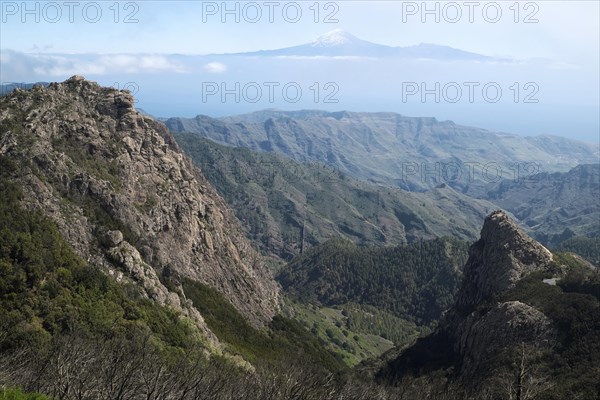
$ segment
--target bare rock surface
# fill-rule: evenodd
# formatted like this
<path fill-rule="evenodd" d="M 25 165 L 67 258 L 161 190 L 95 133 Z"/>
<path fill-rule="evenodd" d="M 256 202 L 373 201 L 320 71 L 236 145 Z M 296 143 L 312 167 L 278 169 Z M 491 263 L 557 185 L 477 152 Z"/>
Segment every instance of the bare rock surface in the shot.
<path fill-rule="evenodd" d="M 279 311 L 280 303 L 280 290 L 263 263 L 262 259 L 245 238 L 237 221 L 222 199 L 207 182 L 201 173 L 181 151 L 163 124 L 135 111 L 133 96 L 128 92 L 102 87 L 79 76 L 75 76 L 63 83 L 52 83 L 47 88 L 37 87 L 29 91 L 16 91 L 2 99 L 0 146 L 0 155 L 7 155 L 22 166 L 20 179 L 26 194 L 24 206 L 42 211 L 56 222 L 61 232 L 77 253 L 93 265 L 139 283 L 149 297 L 160 303 L 182 310 L 203 326 L 202 317 L 184 301 L 180 301 L 181 293 L 171 293 L 159 278 L 166 268 L 180 276 L 199 281 L 218 290 L 255 326 L 261 326 Z"/>
<path fill-rule="evenodd" d="M 531 273 L 548 270 L 553 260 L 552 253 L 521 230 L 511 218 L 503 211 L 494 211 L 485 219 L 480 239 L 472 245 L 469 251 L 469 258 L 465 266 L 463 281 L 455 306 L 449 310 L 440 324 L 439 329 L 447 334 L 452 340 L 455 352 L 461 361 L 461 375 L 470 376 L 482 368 L 486 368 L 494 357 L 518 344 L 545 347 L 551 346 L 556 333 L 551 320 L 539 310 L 532 306 L 519 301 L 495 301 L 495 297 L 515 287 L 517 283 Z"/>
<path fill-rule="evenodd" d="M 495 211 L 486 218 L 481 233 L 481 238 L 470 248 L 468 261 L 465 267 L 462 287 L 458 295 L 457 308 L 463 308 L 473 306 L 492 295 L 512 288 L 522 278 L 533 271 L 542 271 L 549 267 L 552 260 L 552 254 L 543 246 L 524 233 L 508 215 L 502 211 Z"/>
<path fill-rule="evenodd" d="M 456 328 L 455 335 L 457 339 L 455 343 L 455 350 L 462 358 L 463 373 L 472 374 L 484 363 L 507 348 L 519 344 L 538 346 L 548 345 L 555 334 L 551 320 L 540 311 L 528 305 L 518 301 L 511 301 L 498 304 L 484 314 L 475 312 L 460 322 Z"/>

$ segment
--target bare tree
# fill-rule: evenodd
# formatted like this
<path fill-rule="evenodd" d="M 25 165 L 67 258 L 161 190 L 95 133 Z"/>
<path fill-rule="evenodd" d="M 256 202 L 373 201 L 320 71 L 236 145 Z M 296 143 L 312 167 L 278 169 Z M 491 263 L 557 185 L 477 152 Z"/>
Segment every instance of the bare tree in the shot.
<path fill-rule="evenodd" d="M 539 346 L 535 343 L 529 345 L 523 342 L 513 356 L 513 362 L 511 368 L 500 373 L 490 379 L 482 391 L 483 398 L 498 398 L 499 395 L 508 400 L 533 400 L 542 399 L 545 393 L 554 386 L 547 374 L 543 370 L 539 360 L 542 353 Z"/>

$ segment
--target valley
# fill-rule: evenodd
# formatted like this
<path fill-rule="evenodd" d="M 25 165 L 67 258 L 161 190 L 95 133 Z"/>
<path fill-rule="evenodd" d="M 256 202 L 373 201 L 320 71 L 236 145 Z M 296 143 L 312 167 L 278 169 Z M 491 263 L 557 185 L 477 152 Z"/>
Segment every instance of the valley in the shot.
<path fill-rule="evenodd" d="M 508 398 L 515 385 L 549 399 L 592 398 L 598 390 L 600 276 L 598 272 L 599 165 L 595 146 L 559 138 L 502 135 L 428 118 L 409 118 L 395 114 L 306 111 L 284 112 L 269 110 L 235 117 L 158 120 L 136 110 L 131 94 L 75 76 L 63 82 L 17 90 L 0 97 L 0 314 L 0 395 L 20 398 L 36 391 L 49 399 L 342 399 L 457 399 Z M 481 179 L 439 181 L 435 175 L 406 174 L 407 159 L 419 165 L 468 162 L 527 165 L 534 158 L 545 170 L 527 170 L 527 179 L 504 176 L 492 183 Z"/>

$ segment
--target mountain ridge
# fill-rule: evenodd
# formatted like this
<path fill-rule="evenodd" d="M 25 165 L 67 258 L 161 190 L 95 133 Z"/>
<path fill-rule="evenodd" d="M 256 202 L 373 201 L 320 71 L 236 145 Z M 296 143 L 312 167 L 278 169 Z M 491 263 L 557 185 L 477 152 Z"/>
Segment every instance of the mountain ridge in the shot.
<path fill-rule="evenodd" d="M 230 300 L 256 327 L 270 320 L 279 308 L 279 289 L 262 263 L 261 258 L 239 232 L 239 224 L 220 196 L 215 192 L 192 162 L 182 154 L 177 144 L 164 125 L 135 111 L 132 96 L 126 91 L 104 88 L 79 76 L 75 76 L 62 83 L 52 83 L 47 88 L 35 87 L 30 91 L 17 90 L 0 99 L 3 105 L 0 117 L 3 122 L 0 153 L 21 164 L 21 174 L 17 178 L 23 185 L 27 207 L 41 210 L 56 222 L 65 238 L 79 255 L 100 266 L 108 273 L 120 279 L 130 279 L 144 287 L 149 297 L 157 301 L 193 313 L 199 324 L 203 324 L 201 315 L 188 304 L 180 288 L 167 288 L 163 283 L 165 276 L 195 279 L 214 287 Z"/>
<path fill-rule="evenodd" d="M 470 247 L 462 283 L 454 304 L 444 315 L 436 330 L 407 348 L 388 355 L 392 360 L 385 361 L 376 374 L 380 381 L 395 385 L 415 379 L 419 382 L 429 381 L 431 390 L 476 398 L 506 398 L 524 393 L 534 393 L 541 398 L 558 399 L 577 394 L 585 398 L 593 398 L 599 389 L 594 361 L 600 353 L 597 338 L 600 322 L 598 311 L 600 307 L 600 276 L 598 269 L 576 257 L 565 254 L 552 253 L 525 233 L 503 211 L 495 211 L 486 218 L 480 239 Z M 413 382 L 413 386 L 417 391 L 419 386 Z"/>
<path fill-rule="evenodd" d="M 486 199 L 511 212 L 532 235 L 543 243 L 554 245 L 575 236 L 596 237 L 600 236 L 600 164 L 581 164 L 566 172 L 540 172 L 520 181 L 505 180 L 487 185 L 480 190 L 466 191 L 473 197 Z"/>
<path fill-rule="evenodd" d="M 245 232 L 265 252 L 286 259 L 328 239 L 343 237 L 362 244 L 393 245 L 444 236 L 472 240 L 476 237 L 478 224 L 495 206 L 483 200 L 474 200 L 444 185 L 422 193 L 410 193 L 397 188 L 384 187 L 356 180 L 324 164 L 303 164 L 276 154 L 254 152 L 244 148 L 233 148 L 213 142 L 197 135 L 174 132 L 175 139 L 227 201 L 243 224 Z"/>
<path fill-rule="evenodd" d="M 216 119 L 206 116 L 191 118 L 169 118 L 164 122 L 170 130 L 177 132 L 192 132 L 222 144 L 259 151 L 279 153 L 301 162 L 315 161 L 325 163 L 356 178 L 413 191 L 421 191 L 446 183 L 459 191 L 497 181 L 503 178 L 522 179 L 543 171 L 565 171 L 579 164 L 597 161 L 600 147 L 559 137 L 523 137 L 515 135 L 498 134 L 482 129 L 457 125 L 450 121 L 440 122 L 433 118 L 406 117 L 395 113 L 368 113 L 308 111 L 290 112 L 268 110 L 250 114 Z"/>
<path fill-rule="evenodd" d="M 466 244 L 440 239 L 401 246 L 364 247 L 335 239 L 302 254 L 279 277 L 290 293 L 309 293 L 319 304 L 295 304 L 289 307 L 303 316 L 297 322 L 275 315 L 282 311 L 283 293 L 226 203 L 164 125 L 136 111 L 130 93 L 102 87 L 77 75 L 66 81 L 14 92 L 0 99 L 0 178 L 3 215 L 2 243 L 2 287 L 9 287 L 8 295 L 0 297 L 4 317 L 0 323 L 0 345 L 10 347 L 14 332 L 27 342 L 29 331 L 39 343 L 40 354 L 30 353 L 18 366 L 9 356 L 0 360 L 2 382 L 42 388 L 44 393 L 58 394 L 56 382 L 74 382 L 47 368 L 42 383 L 31 383 L 36 369 L 44 365 L 66 365 L 76 379 L 97 373 L 93 385 L 101 385 L 112 358 L 94 351 L 94 345 L 74 341 L 77 325 L 90 326 L 105 339 L 120 329 L 136 338 L 123 337 L 100 348 L 111 356 L 129 347 L 127 355 L 144 366 L 134 373 L 145 395 L 149 376 L 169 370 L 169 383 L 195 375 L 187 367 L 163 367 L 157 353 L 184 354 L 192 348 L 224 359 L 250 374 L 226 382 L 224 387 L 251 388 L 245 397 L 260 398 L 268 388 L 284 399 L 292 390 L 279 395 L 281 382 L 265 387 L 272 377 L 252 369 L 263 359 L 277 368 L 305 353 L 320 366 L 310 372 L 324 376 L 320 367 L 334 371 L 389 348 L 392 339 L 407 348 L 378 371 L 379 383 L 402 386 L 404 398 L 423 398 L 422 387 L 435 397 L 459 386 L 463 396 L 499 398 L 499 390 L 514 386 L 514 365 L 527 364 L 519 370 L 528 380 L 515 382 L 520 389 L 533 382 L 551 400 L 580 395 L 589 397 L 597 391 L 600 319 L 597 269 L 574 256 L 549 252 L 499 210 L 489 215 L 464 264 Z M 317 124 L 330 140 L 326 157 L 355 172 L 362 167 L 352 163 L 352 153 L 335 152 L 334 142 L 382 152 L 387 148 L 373 122 L 386 123 L 385 117 L 339 113 L 328 115 Z M 320 153 L 303 119 L 283 117 L 258 123 L 268 140 L 258 143 L 261 149 L 305 150 L 306 157 Z M 341 377 L 340 387 L 332 376 L 329 383 L 317 380 L 314 398 L 328 398 L 324 391 L 374 398 L 376 392 L 394 399 L 395 389 L 381 386 L 372 389 Z M 251 123 L 200 120 L 198 125 L 237 144 Z M 403 120 L 407 139 L 441 139 L 450 133 L 433 130 L 434 120 Z M 259 157 L 248 150 L 212 145 L 204 138 L 198 146 L 215 150 L 209 164 L 230 153 L 238 161 Z M 434 182 L 435 203 L 454 203 L 464 195 L 445 183 Z M 573 188 L 592 188 L 595 175 L 582 166 L 572 170 L 582 178 Z M 439 151 L 432 143 L 417 148 L 427 158 Z M 145 340 L 157 342 L 156 355 L 147 358 Z M 562 144 L 542 142 L 548 156 Z M 90 367 L 78 368 L 79 356 L 88 359 L 95 358 Z M 332 342 L 339 350 L 334 358 L 322 345 Z M 400 214 L 405 227 L 419 221 Z M 462 284 L 454 298 L 461 271 L 465 264 Z M 284 374 L 281 381 L 303 382 Z M 290 133 L 301 139 L 293 143 L 286 138 Z M 242 179 L 256 185 L 255 178 L 241 175 Z M 46 247 L 37 255 L 34 248 L 39 243 Z M 371 197 L 370 191 L 356 192 L 358 196 Z M 369 224 L 371 215 L 358 213 Z M 561 174 L 543 176 L 560 180 Z M 212 166 L 216 173 L 225 163 Z M 416 335 L 435 330 L 421 339 Z"/>

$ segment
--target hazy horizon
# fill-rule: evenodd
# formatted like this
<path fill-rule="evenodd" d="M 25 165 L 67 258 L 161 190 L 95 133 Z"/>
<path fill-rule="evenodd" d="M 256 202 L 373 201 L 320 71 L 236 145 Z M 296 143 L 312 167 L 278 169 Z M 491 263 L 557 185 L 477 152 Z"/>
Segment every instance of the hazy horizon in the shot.
<path fill-rule="evenodd" d="M 318 2 L 312 3 L 160 2 L 82 3 L 69 7 L 61 3 L 33 3 L 3 2 L 0 50 L 1 82 L 63 81 L 76 74 L 109 86 L 133 91 L 139 107 L 159 117 L 207 115 L 215 117 L 245 113 L 268 108 L 340 110 L 363 112 L 387 111 L 412 116 L 426 117 L 520 135 L 554 135 L 590 142 L 600 141 L 600 83 L 598 2 L 543 1 L 523 3 L 516 9 L 512 3 L 478 2 L 471 7 L 455 2 L 432 2 L 425 8 L 418 2 Z M 419 46 L 422 42 L 440 46 Z M 341 35 L 327 32 L 346 31 Z"/>

